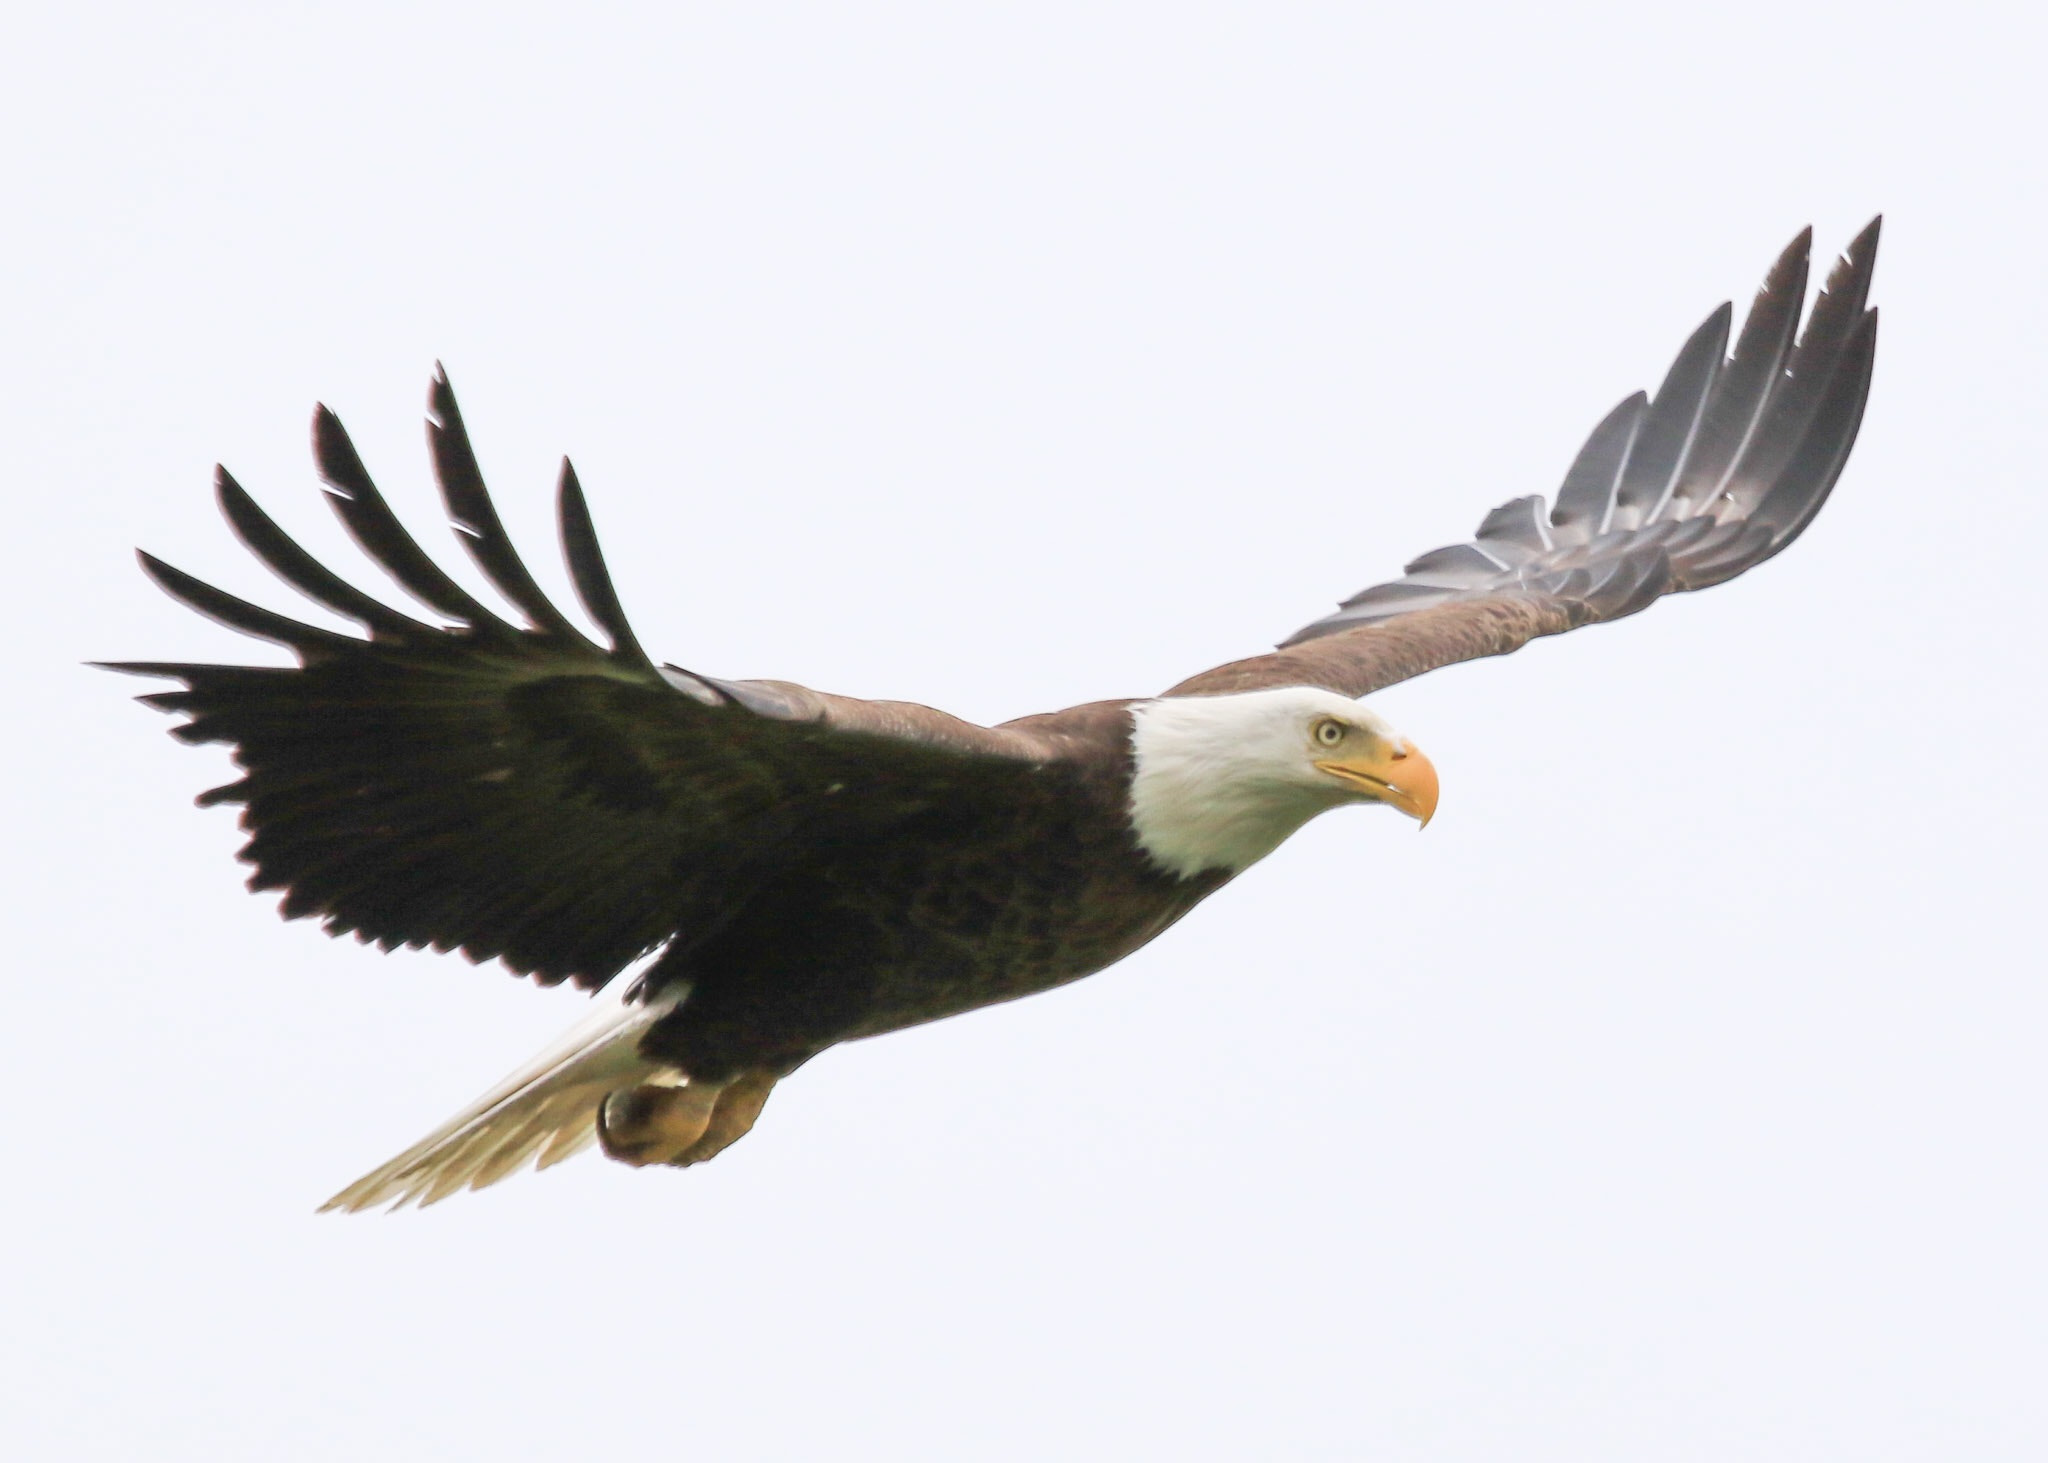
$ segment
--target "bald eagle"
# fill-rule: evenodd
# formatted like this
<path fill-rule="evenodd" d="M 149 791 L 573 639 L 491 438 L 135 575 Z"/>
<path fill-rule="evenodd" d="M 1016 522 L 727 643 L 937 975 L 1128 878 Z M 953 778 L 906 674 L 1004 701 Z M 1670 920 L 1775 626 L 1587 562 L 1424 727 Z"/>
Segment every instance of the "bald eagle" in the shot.
<path fill-rule="evenodd" d="M 285 535 L 224 469 L 215 476 L 220 508 L 246 547 L 297 591 L 362 627 L 362 636 L 314 627 L 229 595 L 143 553 L 144 570 L 190 608 L 296 654 L 290 668 L 124 661 L 111 668 L 183 683 L 140 699 L 184 718 L 175 736 L 230 746 L 242 776 L 197 801 L 240 804 L 251 890 L 282 890 L 281 912 L 381 946 L 458 950 L 539 980 L 603 990 L 587 1020 L 452 1121 L 327 1202 L 342 1210 L 431 1201 L 597 1145 L 626 1164 L 692 1165 L 749 1132 L 775 1084 L 825 1048 L 1042 991 L 1103 969 L 1148 942 L 1319 813 L 1345 804 L 1381 803 L 1426 824 L 1439 795 L 1430 759 L 1359 698 L 1439 666 L 1513 651 L 1535 638 L 1633 614 L 1664 594 L 1709 587 L 1770 558 L 1801 533 L 1827 498 L 1857 435 L 1871 376 L 1877 311 L 1865 308 L 1879 232 L 1873 220 L 1838 263 L 1800 332 L 1811 231 L 1776 260 L 1732 349 L 1726 303 L 1689 337 L 1654 397 L 1632 394 L 1595 427 L 1555 497 L 1521 496 L 1488 513 L 1472 540 L 1427 553 L 1265 654 L 1205 671 L 1156 696 L 1088 704 L 986 728 L 920 705 L 851 699 L 776 680 L 723 680 L 652 660 L 629 627 L 600 554 L 583 491 L 566 461 L 558 484 L 562 547 L 595 640 L 544 595 L 510 543 L 484 485 L 447 377 L 436 370 L 427 429 L 436 477 L 459 541 L 514 613 L 488 606 L 451 578 L 399 525 L 333 413 L 316 410 L 312 442 L 327 501 L 363 552 L 429 613 L 405 615 L 332 572 Z"/>

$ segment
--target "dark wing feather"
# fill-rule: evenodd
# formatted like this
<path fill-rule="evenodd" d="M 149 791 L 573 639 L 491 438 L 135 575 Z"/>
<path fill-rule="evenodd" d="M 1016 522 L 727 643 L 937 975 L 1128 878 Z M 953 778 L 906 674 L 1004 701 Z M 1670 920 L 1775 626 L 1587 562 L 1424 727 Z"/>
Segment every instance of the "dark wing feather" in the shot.
<path fill-rule="evenodd" d="M 437 363 L 430 388 L 428 438 L 443 501 L 466 550 L 500 593 L 520 609 L 539 630 L 564 642 L 590 643 L 544 594 L 516 553 L 486 489 L 455 398 L 444 369 Z"/>
<path fill-rule="evenodd" d="M 484 605 L 443 571 L 402 526 L 369 476 L 339 419 L 323 405 L 315 410 L 313 437 L 316 466 L 328 490 L 330 505 L 368 558 L 417 600 L 451 619 L 465 624 L 480 638 L 506 640 L 514 628 Z"/>
<path fill-rule="evenodd" d="M 558 512 L 566 557 L 580 602 L 612 641 L 613 656 L 644 666 L 653 665 L 639 644 L 625 616 L 597 542 L 594 525 L 578 479 L 570 462 L 564 457 L 558 486 Z"/>
<path fill-rule="evenodd" d="M 1731 356 L 1725 357 L 1730 308 L 1716 309 L 1682 349 L 1654 399 L 1631 395 L 1597 426 L 1565 477 L 1553 509 L 1537 496 L 1517 498 L 1488 514 L 1471 542 L 1432 551 L 1407 565 L 1403 578 L 1366 589 L 1265 655 L 1207 670 L 1167 694 L 1213 694 L 1281 685 L 1314 684 L 1356 697 L 1449 663 L 1512 651 L 1534 638 L 1636 613 L 1664 594 L 1719 584 L 1777 553 L 1799 535 L 1824 503 L 1855 442 L 1871 377 L 1878 313 L 1866 306 L 1880 223 L 1874 219 L 1839 260 L 1796 345 L 1794 336 L 1807 277 L 1810 230 L 1793 241 L 1769 272 Z"/>
<path fill-rule="evenodd" d="M 249 550 L 299 592 L 366 630 L 367 639 L 307 625 L 233 597 L 144 554 L 143 567 L 172 595 L 231 628 L 289 646 L 297 668 L 127 662 L 115 668 L 184 682 L 144 702 L 188 718 L 175 733 L 190 743 L 229 743 L 245 775 L 199 800 L 243 804 L 251 888 L 281 890 L 286 917 L 311 916 L 377 944 L 456 948 L 550 982 L 600 983 L 662 941 L 710 935 L 761 881 L 805 857 L 938 809 L 969 817 L 1020 796 L 1059 748 L 1031 732 L 977 727 L 924 707 L 836 698 L 780 682 L 724 682 L 650 663 L 634 637 L 604 565 L 581 488 L 565 463 L 559 499 L 564 546 L 577 594 L 611 645 L 596 645 L 546 599 L 510 544 L 486 492 L 445 376 L 435 375 L 432 439 L 445 497 L 477 562 L 532 625 L 515 628 L 451 580 L 398 524 L 331 412 L 315 414 L 315 451 L 331 504 L 365 554 L 405 590 L 454 625 L 425 624 L 342 580 L 286 535 L 223 470 L 216 479 L 222 509 Z"/>

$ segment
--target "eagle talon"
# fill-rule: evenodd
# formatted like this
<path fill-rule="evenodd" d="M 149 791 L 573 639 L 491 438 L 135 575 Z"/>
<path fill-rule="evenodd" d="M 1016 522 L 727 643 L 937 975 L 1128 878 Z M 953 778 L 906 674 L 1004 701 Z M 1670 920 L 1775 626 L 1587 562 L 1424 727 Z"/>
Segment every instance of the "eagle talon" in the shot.
<path fill-rule="evenodd" d="M 689 1148 L 667 1162 L 674 1166 L 684 1167 L 710 1159 L 750 1132 L 777 1080 L 777 1075 L 769 1070 L 757 1068 L 744 1072 L 720 1089 L 705 1130 Z"/>
<path fill-rule="evenodd" d="M 681 1086 L 646 1085 L 611 1093 L 600 1106 L 597 1122 L 598 1141 L 607 1156 L 636 1167 L 689 1162 L 686 1156 L 705 1135 L 725 1085 L 691 1082 Z"/>
<path fill-rule="evenodd" d="M 611 1093 L 598 1110 L 597 1133 L 601 1147 L 609 1157 L 636 1167 L 658 1165 L 686 1167 L 712 1158 L 750 1132 L 778 1078 L 770 1070 L 757 1067 L 721 1083 L 691 1081 L 679 1086 L 648 1084 Z"/>

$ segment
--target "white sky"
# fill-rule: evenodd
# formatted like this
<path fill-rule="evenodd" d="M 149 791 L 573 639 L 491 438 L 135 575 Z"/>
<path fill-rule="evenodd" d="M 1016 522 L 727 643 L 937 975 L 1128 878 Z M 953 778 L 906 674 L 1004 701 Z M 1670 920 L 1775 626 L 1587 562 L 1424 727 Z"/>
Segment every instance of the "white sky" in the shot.
<path fill-rule="evenodd" d="M 4 1096 L 10 1133 L 0 1308 L 0 1453 L 40 1459 L 862 1458 L 2039 1459 L 2048 1447 L 2048 1062 L 2041 946 L 2044 189 L 2041 25 L 2018 6 L 1467 7 L 1033 5 L 585 7 L 564 20 L 423 6 L 49 8 L 14 20 L 0 66 L 0 445 L 8 488 Z M 240 889 L 231 816 L 188 806 L 225 764 L 180 746 L 84 658 L 245 655 L 133 570 L 133 545 L 286 609 L 297 603 L 236 548 L 208 500 L 216 457 L 316 549 L 353 563 L 313 490 L 304 423 L 327 400 L 424 538 L 434 522 L 419 421 L 431 361 L 446 359 L 500 503 L 545 583 L 560 584 L 546 511 L 556 454 L 574 454 L 642 640 L 685 666 L 923 700 L 984 720 L 1150 689 L 1264 645 L 1520 492 L 1552 490 L 1584 432 L 1811 220 L 1824 258 L 1883 209 L 1878 376 L 1861 442 L 1829 508 L 1792 552 L 1730 586 L 1380 697 L 1442 769 L 1443 813 L 1424 837 L 1391 815 L 1330 817 L 1121 968 L 1059 993 L 828 1054 L 781 1088 L 754 1136 L 707 1169 L 641 1174 L 591 1159 L 400 1218 L 314 1217 L 315 1202 L 434 1125 L 571 1018 L 579 1000 L 443 957 L 381 956 L 281 921 Z"/>

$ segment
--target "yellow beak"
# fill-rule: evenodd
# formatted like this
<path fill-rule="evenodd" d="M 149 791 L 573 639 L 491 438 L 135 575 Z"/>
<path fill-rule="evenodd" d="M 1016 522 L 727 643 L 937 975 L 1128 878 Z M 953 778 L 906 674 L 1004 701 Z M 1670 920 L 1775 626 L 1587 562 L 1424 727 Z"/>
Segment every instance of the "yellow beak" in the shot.
<path fill-rule="evenodd" d="M 1363 790 L 1369 797 L 1393 806 L 1426 826 L 1433 816 L 1438 802 L 1438 776 L 1430 759 L 1411 744 L 1401 742 L 1352 757 L 1316 762 L 1317 768 Z"/>

